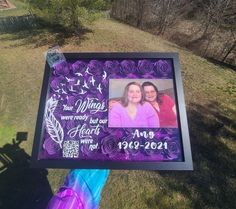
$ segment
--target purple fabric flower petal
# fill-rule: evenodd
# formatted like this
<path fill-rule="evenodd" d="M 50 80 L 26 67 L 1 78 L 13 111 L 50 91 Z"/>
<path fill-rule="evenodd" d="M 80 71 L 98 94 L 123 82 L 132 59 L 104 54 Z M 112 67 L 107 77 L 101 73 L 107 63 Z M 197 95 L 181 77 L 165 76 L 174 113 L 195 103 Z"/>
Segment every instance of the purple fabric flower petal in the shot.
<path fill-rule="evenodd" d="M 61 63 L 57 65 L 54 67 L 54 71 L 55 75 L 68 75 L 70 71 L 70 70 L 69 66 L 67 62 L 61 62 Z"/>
<path fill-rule="evenodd" d="M 79 75 L 84 73 L 87 67 L 87 64 L 85 62 L 81 61 L 78 61 L 72 64 L 72 70 L 74 75 L 78 75 L 79 77 Z"/>
<path fill-rule="evenodd" d="M 120 63 L 117 61 L 107 61 L 104 63 L 104 67 L 105 71 L 109 74 L 118 73 L 120 72 L 120 67 L 121 69 Z"/>
<path fill-rule="evenodd" d="M 171 73 L 172 75 L 172 71 L 171 66 L 169 62 L 165 60 L 160 60 L 155 63 L 156 69 L 157 74 L 162 77 L 164 78 L 168 78 L 172 76 Z"/>
<path fill-rule="evenodd" d="M 103 63 L 101 61 L 95 60 L 91 60 L 88 65 L 88 74 L 97 75 L 101 75 L 103 68 Z"/>
<path fill-rule="evenodd" d="M 121 68 L 123 73 L 126 74 L 133 74 L 135 72 L 136 68 L 135 62 L 131 60 L 125 60 L 121 62 L 121 67 L 123 68 Z"/>
<path fill-rule="evenodd" d="M 111 158 L 115 156 L 117 154 L 118 150 L 117 142 L 113 136 L 109 135 L 109 136 L 103 138 L 101 142 L 101 147 L 102 153 L 108 156 L 110 157 L 108 158 Z"/>
<path fill-rule="evenodd" d="M 54 142 L 51 138 L 47 137 L 49 138 L 46 138 L 43 144 L 43 149 L 46 150 L 46 151 L 49 155 L 53 155 L 57 154 L 60 148 L 58 144 Z"/>
<path fill-rule="evenodd" d="M 178 159 L 180 157 L 181 151 L 179 142 L 178 138 L 174 137 L 171 137 L 173 138 L 167 136 L 163 139 L 163 143 L 166 143 L 167 149 L 168 150 L 164 150 L 164 154 L 167 158 L 172 160 L 174 159 Z"/>
<path fill-rule="evenodd" d="M 140 60 L 138 63 L 138 71 L 142 74 L 149 74 L 153 73 L 154 65 L 151 61 L 145 60 Z"/>
<path fill-rule="evenodd" d="M 56 90 L 58 90 L 61 86 L 62 81 L 63 83 L 64 77 L 62 76 L 58 76 L 60 77 L 53 77 L 50 83 L 51 88 L 55 91 Z"/>
<path fill-rule="evenodd" d="M 70 106 L 74 106 L 74 105 L 76 101 L 76 97 L 74 96 L 68 96 L 67 99 L 67 105 Z"/>

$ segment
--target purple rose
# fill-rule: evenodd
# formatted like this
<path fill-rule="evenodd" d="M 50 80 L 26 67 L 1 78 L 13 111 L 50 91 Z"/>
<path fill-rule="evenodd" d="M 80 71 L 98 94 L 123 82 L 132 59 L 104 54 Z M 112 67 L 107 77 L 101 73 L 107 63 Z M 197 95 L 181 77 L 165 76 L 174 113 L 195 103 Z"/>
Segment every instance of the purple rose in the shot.
<path fill-rule="evenodd" d="M 153 73 L 154 65 L 151 61 L 145 60 L 140 60 L 138 63 L 138 71 L 142 74 L 149 74 Z"/>
<path fill-rule="evenodd" d="M 109 136 L 104 137 L 101 142 L 101 147 L 102 153 L 110 157 L 111 158 L 115 156 L 118 151 L 118 147 L 117 142 L 113 136 L 109 135 Z"/>
<path fill-rule="evenodd" d="M 169 77 L 171 76 L 171 72 L 172 72 L 171 66 L 168 61 L 164 60 L 160 60 L 156 62 L 155 65 L 157 74 L 164 78 Z"/>
<path fill-rule="evenodd" d="M 163 140 L 164 156 L 165 156 L 169 159 L 175 159 L 180 157 L 181 151 L 181 150 L 178 138 L 176 137 L 171 137 L 173 138 L 167 137 L 166 136 Z"/>
<path fill-rule="evenodd" d="M 159 139 L 158 140 L 166 136 L 169 136 L 165 133 L 163 134 L 162 128 L 161 130 L 156 131 L 155 134 L 155 138 Z"/>
<path fill-rule="evenodd" d="M 124 74 L 133 74 L 135 72 L 136 68 L 135 62 L 131 60 L 125 60 L 121 62 L 121 69 Z"/>
<path fill-rule="evenodd" d="M 81 61 L 78 61 L 72 64 L 72 70 L 75 75 L 77 74 L 80 75 L 79 73 L 83 74 L 85 71 L 87 67 L 86 63 Z"/>
<path fill-rule="evenodd" d="M 54 74 L 57 75 L 68 75 L 70 71 L 69 64 L 66 62 L 62 62 L 60 63 L 54 67 Z"/>
<path fill-rule="evenodd" d="M 51 88 L 55 91 L 56 90 L 58 90 L 61 86 L 62 81 L 63 83 L 64 77 L 62 76 L 58 76 L 60 77 L 54 77 L 50 83 Z"/>
<path fill-rule="evenodd" d="M 179 134 L 179 132 L 177 128 L 165 128 L 166 133 L 170 136 L 178 136 Z"/>
<path fill-rule="evenodd" d="M 44 142 L 43 145 L 43 149 L 47 151 L 46 152 L 50 155 L 54 155 L 58 153 L 60 149 L 60 148 L 59 144 L 55 143 L 50 137 L 47 137 Z"/>
<path fill-rule="evenodd" d="M 169 142 L 168 147 L 168 151 L 173 155 L 178 155 L 180 152 L 180 148 L 178 143 L 174 141 L 170 141 L 172 142 Z"/>
<path fill-rule="evenodd" d="M 120 72 L 120 65 L 118 61 L 107 61 L 104 63 L 104 67 L 105 71 L 109 74 L 118 73 Z"/>
<path fill-rule="evenodd" d="M 88 68 L 86 72 L 90 75 L 101 75 L 103 70 L 103 63 L 101 61 L 95 60 L 91 60 L 88 65 Z"/>

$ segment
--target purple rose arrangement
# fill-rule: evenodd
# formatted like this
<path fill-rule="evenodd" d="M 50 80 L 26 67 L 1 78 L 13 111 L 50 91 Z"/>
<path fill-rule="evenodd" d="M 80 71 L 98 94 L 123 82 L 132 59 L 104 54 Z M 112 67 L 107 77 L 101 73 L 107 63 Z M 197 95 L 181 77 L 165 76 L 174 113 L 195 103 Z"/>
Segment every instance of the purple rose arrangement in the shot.
<path fill-rule="evenodd" d="M 172 70 L 171 65 L 169 60 L 161 60 L 157 61 L 154 65 L 155 65 L 155 71 L 158 77 L 165 78 L 172 78 L 173 74 L 172 76 Z"/>
<path fill-rule="evenodd" d="M 140 73 L 141 74 L 142 74 L 144 78 L 154 78 L 153 73 L 154 67 L 154 63 L 148 60 L 140 60 L 138 63 L 138 70 Z"/>
<path fill-rule="evenodd" d="M 44 137 L 42 145 L 41 158 L 61 159 L 70 158 L 81 160 L 100 160 L 123 161 L 181 161 L 182 152 L 180 138 L 180 134 L 178 129 L 152 128 L 141 129 L 129 128 L 108 128 L 108 117 L 109 79 L 144 79 L 161 78 L 159 79 L 173 78 L 171 63 L 167 60 L 77 60 L 71 63 L 62 62 L 54 67 L 51 74 L 49 88 L 44 117 Z"/>

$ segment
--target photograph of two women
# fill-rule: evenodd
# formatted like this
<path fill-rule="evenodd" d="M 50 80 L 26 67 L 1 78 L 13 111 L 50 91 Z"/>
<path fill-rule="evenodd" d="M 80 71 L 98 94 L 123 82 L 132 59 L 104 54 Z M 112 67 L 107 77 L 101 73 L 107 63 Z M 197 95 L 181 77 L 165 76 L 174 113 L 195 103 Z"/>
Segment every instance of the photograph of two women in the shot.
<path fill-rule="evenodd" d="M 108 125 L 110 127 L 120 127 L 127 128 L 125 127 L 140 128 L 178 128 L 177 119 L 175 99 L 175 94 L 173 86 L 173 79 L 110 79 L 109 84 L 109 102 Z"/>

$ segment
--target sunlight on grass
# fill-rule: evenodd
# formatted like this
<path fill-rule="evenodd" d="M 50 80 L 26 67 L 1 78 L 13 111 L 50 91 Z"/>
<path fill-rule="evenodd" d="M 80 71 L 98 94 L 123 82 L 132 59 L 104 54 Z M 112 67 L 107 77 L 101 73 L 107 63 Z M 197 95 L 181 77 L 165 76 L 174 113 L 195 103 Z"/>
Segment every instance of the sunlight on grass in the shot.
<path fill-rule="evenodd" d="M 28 14 L 27 7 L 24 3 L 18 0 L 10 0 L 10 1 L 16 8 L 5 10 L 1 10 L 0 13 L 0 17 L 11 16 L 19 16 L 23 15 Z"/>
<path fill-rule="evenodd" d="M 11 143 L 11 140 L 16 137 L 16 132 L 15 128 L 8 126 L 4 126 L 0 124 L 0 146 L 1 148 L 4 144 L 9 143 Z"/>

